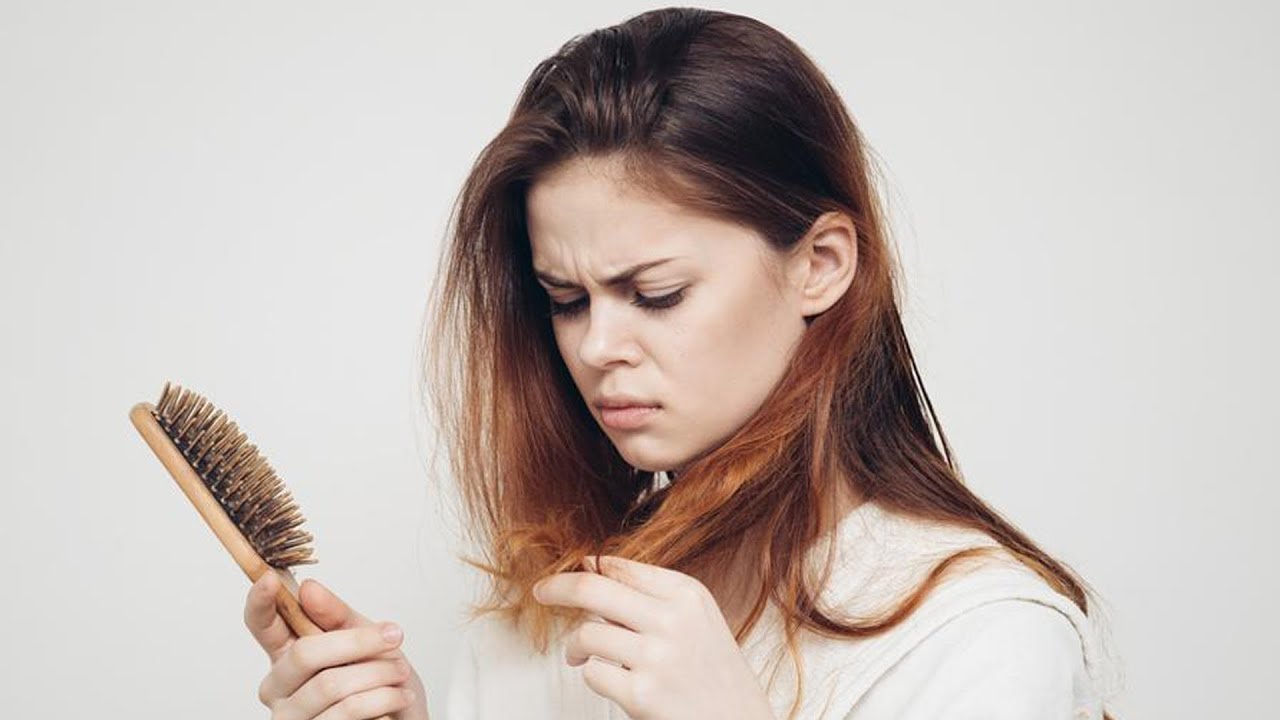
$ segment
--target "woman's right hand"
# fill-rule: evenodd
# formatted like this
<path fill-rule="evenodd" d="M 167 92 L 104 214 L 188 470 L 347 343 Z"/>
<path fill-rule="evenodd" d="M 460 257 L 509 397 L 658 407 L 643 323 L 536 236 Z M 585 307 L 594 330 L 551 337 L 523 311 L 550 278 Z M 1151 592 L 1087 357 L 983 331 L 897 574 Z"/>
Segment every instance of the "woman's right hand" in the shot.
<path fill-rule="evenodd" d="M 361 720 L 389 715 L 396 720 L 429 720 L 423 684 L 399 648 L 401 639 L 386 640 L 381 631 L 391 623 L 374 623 L 358 613 L 316 580 L 303 580 L 297 595 L 304 611 L 325 632 L 298 638 L 276 610 L 275 596 L 281 582 L 274 572 L 266 572 L 250 589 L 244 609 L 245 624 L 270 659 L 271 669 L 259 686 L 258 698 L 271 711 L 271 720 Z"/>

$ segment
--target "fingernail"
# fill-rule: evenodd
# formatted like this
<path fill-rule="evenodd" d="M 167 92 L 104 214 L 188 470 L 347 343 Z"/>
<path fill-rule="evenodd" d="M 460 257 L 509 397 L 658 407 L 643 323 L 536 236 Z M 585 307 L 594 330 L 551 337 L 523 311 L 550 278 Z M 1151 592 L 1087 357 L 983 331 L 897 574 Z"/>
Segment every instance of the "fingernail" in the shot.
<path fill-rule="evenodd" d="M 382 634 L 388 643 L 396 643 L 400 641 L 403 635 L 402 631 L 398 626 L 393 623 L 389 623 L 384 625 Z"/>

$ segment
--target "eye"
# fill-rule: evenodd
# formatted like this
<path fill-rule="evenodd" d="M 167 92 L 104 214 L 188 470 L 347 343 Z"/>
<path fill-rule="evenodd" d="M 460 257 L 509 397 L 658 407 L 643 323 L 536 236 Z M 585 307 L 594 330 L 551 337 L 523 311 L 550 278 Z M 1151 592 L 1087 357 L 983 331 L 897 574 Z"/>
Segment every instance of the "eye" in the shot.
<path fill-rule="evenodd" d="M 586 306 L 587 301 L 585 297 L 566 303 L 560 303 L 553 300 L 550 301 L 550 307 L 549 316 L 572 316 L 578 314 Z"/>
<path fill-rule="evenodd" d="M 682 301 L 685 288 L 681 288 L 665 295 L 653 297 L 643 295 L 637 292 L 632 304 L 655 312 L 673 307 Z"/>
<path fill-rule="evenodd" d="M 651 312 L 658 313 L 673 307 L 682 301 L 685 288 L 681 288 L 668 294 L 654 297 L 636 293 L 631 304 Z M 588 300 L 585 296 L 566 303 L 562 303 L 551 300 L 550 305 L 549 316 L 571 317 L 580 313 L 588 305 Z"/>

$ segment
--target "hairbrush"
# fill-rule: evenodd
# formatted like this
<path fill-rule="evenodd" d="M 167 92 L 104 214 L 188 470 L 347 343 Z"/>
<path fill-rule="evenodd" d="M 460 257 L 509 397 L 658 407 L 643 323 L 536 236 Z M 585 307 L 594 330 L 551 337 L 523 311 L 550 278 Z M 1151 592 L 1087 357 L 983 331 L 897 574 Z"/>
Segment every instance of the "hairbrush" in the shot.
<path fill-rule="evenodd" d="M 140 401 L 130 410 L 130 419 L 151 449 L 251 581 L 255 581 L 267 572 L 276 572 L 282 582 L 276 596 L 276 606 L 284 620 L 299 637 L 324 632 L 303 611 L 297 597 L 298 585 L 291 568 L 316 562 L 310 545 L 313 536 L 300 528 L 305 520 L 291 496 L 266 459 L 230 419 L 203 396 L 166 381 L 156 405 Z"/>
<path fill-rule="evenodd" d="M 267 571 L 276 571 L 282 582 L 275 601 L 283 618 L 298 636 L 318 634 L 323 630 L 306 616 L 297 599 L 298 585 L 291 568 L 316 562 L 311 547 L 312 536 L 300 528 L 305 519 L 267 460 L 230 419 L 203 396 L 166 381 L 157 404 L 139 402 L 130 410 L 130 419 L 151 449 L 251 581 L 256 581 Z"/>

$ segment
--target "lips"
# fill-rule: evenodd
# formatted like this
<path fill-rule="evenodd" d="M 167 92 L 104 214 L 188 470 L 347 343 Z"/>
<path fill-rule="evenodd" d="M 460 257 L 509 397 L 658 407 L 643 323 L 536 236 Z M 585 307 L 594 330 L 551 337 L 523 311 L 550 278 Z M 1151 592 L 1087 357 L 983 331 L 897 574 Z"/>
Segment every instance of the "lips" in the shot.
<path fill-rule="evenodd" d="M 639 428 L 651 420 L 661 409 L 661 405 L 655 402 L 629 395 L 603 396 L 594 403 L 600 414 L 601 423 L 607 427 L 619 430 L 627 430 Z"/>
<path fill-rule="evenodd" d="M 634 405 L 618 407 L 600 407 L 601 422 L 608 427 L 620 430 L 636 429 L 647 423 L 654 415 L 661 411 L 660 406 L 643 406 Z"/>

